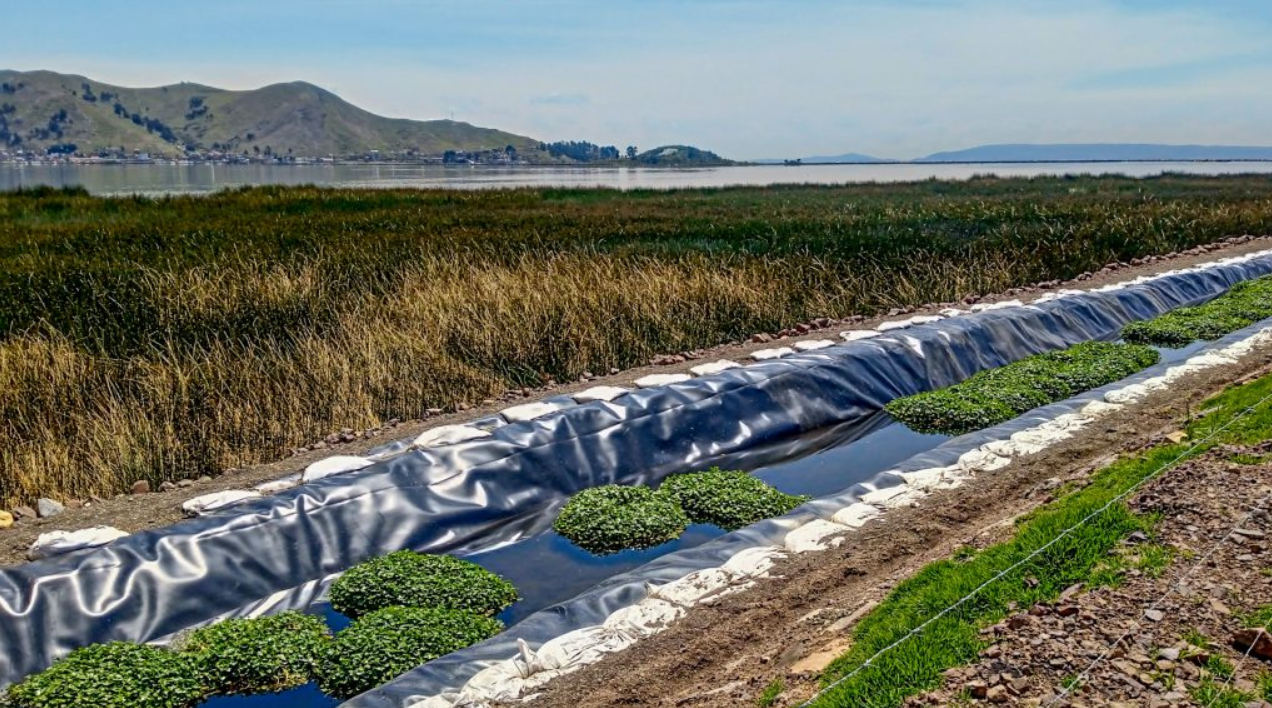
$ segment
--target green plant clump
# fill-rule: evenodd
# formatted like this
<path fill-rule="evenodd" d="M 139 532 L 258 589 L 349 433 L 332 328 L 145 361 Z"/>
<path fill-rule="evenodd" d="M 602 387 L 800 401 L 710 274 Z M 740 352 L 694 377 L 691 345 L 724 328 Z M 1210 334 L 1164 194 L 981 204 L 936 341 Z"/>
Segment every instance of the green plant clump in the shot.
<path fill-rule="evenodd" d="M 1130 342 L 1170 347 L 1181 347 L 1197 340 L 1213 340 L 1272 316 L 1272 276 L 1236 284 L 1225 294 L 1201 306 L 1180 308 L 1154 319 L 1127 325 L 1122 332 L 1123 339 Z"/>
<path fill-rule="evenodd" d="M 430 608 L 389 607 L 366 615 L 338 634 L 318 668 L 318 685 L 325 693 L 340 698 L 348 698 L 376 687 L 406 671 L 444 655 L 472 645 L 498 633 L 503 624 L 492 618 L 468 612 Z"/>
<path fill-rule="evenodd" d="M 677 502 L 694 523 L 712 524 L 727 530 L 734 530 L 762 520 L 785 514 L 809 499 L 810 497 L 785 494 L 744 471 L 727 471 L 714 468 L 704 472 L 671 475 L 662 484 L 658 491 Z"/>
<path fill-rule="evenodd" d="M 688 526 L 689 520 L 684 511 L 673 499 L 644 487 L 609 485 L 584 490 L 569 500 L 552 526 L 559 534 L 592 553 L 604 555 L 627 549 L 647 549 L 678 538 Z"/>
<path fill-rule="evenodd" d="M 885 409 L 899 420 L 918 432 L 958 435 L 1001 423 L 1033 408 L 1060 400 L 1117 381 L 1157 362 L 1160 357 L 1156 351 L 1145 345 L 1086 342 L 1064 350 L 1036 355 L 1002 367 L 978 373 L 960 384 L 894 400 Z"/>
<path fill-rule="evenodd" d="M 18 708 L 81 708 L 85 706 L 96 708 L 183 708 L 199 702 L 206 693 L 194 657 L 150 646 L 121 642 L 88 646 L 75 650 L 49 668 L 11 687 L 6 698 Z"/>
<path fill-rule="evenodd" d="M 330 598 L 333 608 L 349 617 L 354 618 L 392 606 L 450 609 L 492 616 L 519 599 L 515 587 L 505 579 L 473 563 L 445 555 L 426 555 L 404 550 L 364 562 L 348 570 L 332 584 Z"/>
<path fill-rule="evenodd" d="M 277 691 L 301 685 L 311 680 L 315 666 L 327 648 L 329 637 L 327 627 L 321 618 L 296 612 L 287 612 L 276 615 L 245 619 L 230 619 L 194 631 L 184 643 L 183 650 L 196 658 L 206 685 L 212 693 L 245 694 Z"/>

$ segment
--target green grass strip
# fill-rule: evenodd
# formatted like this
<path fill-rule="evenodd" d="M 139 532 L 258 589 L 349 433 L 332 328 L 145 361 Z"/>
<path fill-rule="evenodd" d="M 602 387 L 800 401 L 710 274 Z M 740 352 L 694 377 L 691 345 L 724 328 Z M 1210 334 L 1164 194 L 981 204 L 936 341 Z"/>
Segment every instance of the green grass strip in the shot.
<path fill-rule="evenodd" d="M 1003 619 L 1011 608 L 1054 601 L 1063 589 L 1078 582 L 1089 583 L 1101 562 L 1123 537 L 1136 530 L 1149 530 L 1153 520 L 1135 515 L 1122 503 L 1116 503 L 1086 523 L 1078 523 L 1177 458 L 1194 456 L 1218 444 L 1250 444 L 1272 437 L 1272 407 L 1260 402 L 1272 393 L 1272 376 L 1224 392 L 1206 404 L 1213 411 L 1187 426 L 1192 440 L 1210 439 L 1191 451 L 1188 445 L 1163 445 L 1131 458 L 1123 459 L 1096 473 L 1088 486 L 1041 508 L 1020 521 L 1013 538 L 974 555 L 932 563 L 901 584 L 854 628 L 852 648 L 832 662 L 822 678 L 825 687 L 861 668 L 856 674 L 829 689 L 812 704 L 819 708 L 888 708 L 902 705 L 905 698 L 940 686 L 946 669 L 974 662 L 984 645 L 978 630 Z M 1075 530 L 1039 554 L 861 669 L 865 662 L 1006 569 L 1020 562 L 1073 526 Z M 1257 404 L 1253 410 L 1234 422 L 1234 418 Z"/>
<path fill-rule="evenodd" d="M 1225 294 L 1201 306 L 1180 308 L 1154 319 L 1127 325 L 1122 332 L 1123 338 L 1129 342 L 1169 347 L 1181 347 L 1198 340 L 1213 340 L 1272 316 L 1272 276 L 1236 284 Z"/>
<path fill-rule="evenodd" d="M 1010 420 L 1024 412 L 1119 380 L 1156 363 L 1160 357 L 1157 352 L 1145 345 L 1086 342 L 1065 350 L 1037 355 L 994 369 L 981 372 L 956 385 L 894 400 L 884 408 L 894 417 L 918 432 L 959 435 Z"/>

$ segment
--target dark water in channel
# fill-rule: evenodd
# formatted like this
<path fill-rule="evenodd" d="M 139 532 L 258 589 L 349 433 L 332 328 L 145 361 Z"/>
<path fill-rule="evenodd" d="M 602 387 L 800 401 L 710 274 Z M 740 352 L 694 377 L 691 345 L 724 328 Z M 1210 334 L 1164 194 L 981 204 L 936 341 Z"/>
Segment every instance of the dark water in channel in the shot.
<path fill-rule="evenodd" d="M 824 496 L 838 492 L 918 454 L 935 448 L 951 437 L 916 433 L 881 411 L 868 418 L 813 432 L 748 451 L 720 461 L 721 468 L 744 469 L 785 493 Z M 536 612 L 569 599 L 618 574 L 630 571 L 669 553 L 698 546 L 726 533 L 712 525 L 691 525 L 680 538 L 650 549 L 596 557 L 551 531 L 495 549 L 463 557 L 505 577 L 517 587 L 521 599 L 498 616 L 509 628 Z M 322 694 L 313 683 L 284 692 L 244 697 L 215 697 L 200 705 L 207 708 L 328 708 L 341 702 Z M 1180 349 L 1157 348 L 1164 363 L 1176 363 L 1195 354 L 1209 342 L 1197 342 Z M 343 629 L 350 621 L 324 604 L 310 610 L 324 615 L 333 632 Z"/>

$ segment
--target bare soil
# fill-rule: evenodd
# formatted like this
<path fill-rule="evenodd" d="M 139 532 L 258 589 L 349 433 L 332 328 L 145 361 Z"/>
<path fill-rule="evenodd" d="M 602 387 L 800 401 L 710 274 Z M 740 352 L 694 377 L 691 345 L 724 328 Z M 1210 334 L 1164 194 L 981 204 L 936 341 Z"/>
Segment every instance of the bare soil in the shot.
<path fill-rule="evenodd" d="M 792 334 L 766 333 L 755 337 L 769 342 L 736 342 L 708 349 L 663 357 L 663 364 L 640 367 L 584 380 L 507 394 L 502 400 L 490 400 L 449 413 L 441 413 L 424 420 L 406 421 L 370 431 L 347 443 L 327 442 L 274 463 L 245 469 L 227 470 L 219 475 L 169 490 L 136 495 L 121 495 L 108 499 L 69 500 L 67 510 L 53 517 L 37 519 L 19 515 L 18 521 L 9 529 L 0 530 L 0 566 L 24 562 L 27 549 L 39 534 L 54 530 L 72 530 L 101 525 L 113 526 L 130 533 L 171 524 L 182 519 L 181 503 L 198 495 L 230 489 L 241 489 L 302 471 L 309 464 L 334 454 L 358 454 L 392 439 L 409 439 L 432 427 L 466 422 L 496 412 L 513 402 L 526 402 L 580 390 L 596 385 L 631 386 L 635 380 L 651 373 L 685 373 L 697 363 L 723 358 L 743 360 L 754 350 L 790 344 L 804 339 L 837 338 L 839 330 L 872 328 L 880 322 L 910 314 L 932 314 L 952 303 L 936 303 L 876 317 L 806 323 L 790 328 Z M 1114 263 L 1074 281 L 1057 281 L 977 298 L 977 302 L 992 302 L 1022 297 L 1060 288 L 1089 289 L 1271 247 L 1272 236 L 1245 236 L 1167 256 L 1153 257 L 1138 265 Z"/>
<path fill-rule="evenodd" d="M 1253 353 L 1241 362 L 1181 379 L 1170 391 L 1156 394 L 1109 416 L 1065 442 L 954 489 L 933 494 L 916 507 L 894 510 L 854 533 L 839 548 L 797 556 L 783 561 L 773 571 L 774 577 L 747 591 L 695 609 L 665 632 L 548 685 L 542 696 L 528 704 L 537 708 L 588 708 L 604 706 L 685 706 L 719 708 L 755 705 L 762 691 L 777 678 L 786 686 L 775 705 L 793 706 L 814 693 L 820 673 L 831 660 L 846 649 L 851 626 L 903 578 L 965 546 L 983 547 L 1007 538 L 1018 516 L 1052 499 L 1048 491 L 1068 482 L 1078 484 L 1119 456 L 1160 442 L 1197 414 L 1201 402 L 1234 381 L 1248 380 L 1272 368 L 1272 351 Z M 1235 502 L 1222 486 L 1211 486 L 1202 493 Z"/>

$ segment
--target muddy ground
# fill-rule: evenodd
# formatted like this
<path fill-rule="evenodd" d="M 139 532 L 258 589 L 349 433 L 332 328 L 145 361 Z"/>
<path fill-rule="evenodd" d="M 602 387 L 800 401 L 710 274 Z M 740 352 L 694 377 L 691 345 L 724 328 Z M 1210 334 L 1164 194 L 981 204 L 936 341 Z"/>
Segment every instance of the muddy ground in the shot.
<path fill-rule="evenodd" d="M 957 489 L 935 493 L 915 508 L 897 509 L 849 536 L 842 547 L 787 559 L 772 571 L 775 577 L 750 590 L 694 610 L 667 631 L 549 685 L 542 696 L 528 705 L 538 708 L 588 708 L 606 706 L 687 706 L 717 708 L 752 706 L 766 686 L 779 677 L 787 687 L 775 705 L 791 706 L 812 695 L 823 667 L 846 648 L 851 625 L 897 583 L 930 562 L 948 557 L 962 546 L 982 547 L 1006 539 L 1017 516 L 1052 499 L 1047 491 L 1067 482 L 1078 483 L 1120 455 L 1161 441 L 1195 415 L 1204 400 L 1228 385 L 1272 370 L 1272 351 L 1257 352 L 1238 363 L 1183 379 L 1171 389 L 1107 417 L 1063 443 L 978 478 Z"/>
<path fill-rule="evenodd" d="M 358 454 L 390 440 L 412 438 L 427 429 L 441 425 L 461 423 L 496 412 L 513 402 L 525 402 L 599 385 L 632 386 L 633 381 L 651 373 L 686 373 L 692 365 L 725 357 L 743 362 L 751 351 L 776 346 L 770 342 L 733 343 L 693 353 L 693 360 L 682 356 L 668 357 L 665 364 L 646 366 L 567 384 L 558 384 L 506 396 L 504 400 L 483 402 L 460 411 L 431 416 L 426 420 L 406 421 L 374 431 L 346 443 L 322 441 L 319 449 L 308 449 L 276 463 L 229 471 L 162 492 L 134 495 L 121 495 L 108 499 L 70 500 L 66 511 L 45 520 L 21 516 L 12 528 L 0 530 L 0 566 L 24 562 L 26 551 L 39 534 L 54 530 L 73 530 L 100 525 L 113 526 L 130 533 L 175 523 L 182 518 L 180 507 L 183 501 L 207 493 L 229 489 L 241 489 L 301 471 L 308 464 L 334 454 Z M 1271 247 L 1272 237 L 1238 237 L 1230 242 L 1201 247 L 1168 257 L 1156 257 L 1139 264 L 1112 264 L 1079 280 L 1049 283 L 1046 287 L 1029 287 L 977 298 L 980 303 L 1016 298 L 1029 299 L 1046 290 L 1061 288 L 1088 289 Z M 840 330 L 873 328 L 880 322 L 912 314 L 930 314 L 950 304 L 942 303 L 879 317 L 829 322 L 829 326 L 792 336 L 767 335 L 785 345 L 804 339 L 837 339 Z"/>

